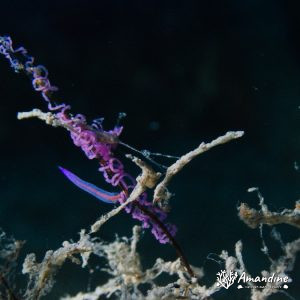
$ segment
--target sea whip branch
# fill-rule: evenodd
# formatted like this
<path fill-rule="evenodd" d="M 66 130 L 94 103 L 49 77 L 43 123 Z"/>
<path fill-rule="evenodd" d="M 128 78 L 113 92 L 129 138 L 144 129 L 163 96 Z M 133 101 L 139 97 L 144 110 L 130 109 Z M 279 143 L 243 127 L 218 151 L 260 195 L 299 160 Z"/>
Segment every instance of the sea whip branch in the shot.
<path fill-rule="evenodd" d="M 121 205 L 97 221 L 91 229 L 96 230 L 113 215 L 115 215 L 124 208 L 126 212 L 131 213 L 134 218 L 139 219 L 142 223 L 144 228 L 152 227 L 151 231 L 160 243 L 165 243 L 169 242 L 173 245 L 190 275 L 194 276 L 193 272 L 190 267 L 174 237 L 176 230 L 175 226 L 165 222 L 167 215 L 165 211 L 151 203 L 147 201 L 146 188 L 157 186 L 154 193 L 154 200 L 167 201 L 171 195 L 166 188 L 172 177 L 176 174 L 188 163 L 196 156 L 219 144 L 225 143 L 231 140 L 242 136 L 244 132 L 229 132 L 225 135 L 207 144 L 203 143 L 196 149 L 181 157 L 172 165 L 168 168 L 165 176 L 161 183 L 155 186 L 159 176 L 157 173 L 154 181 L 151 177 L 152 182 L 150 186 L 141 184 L 141 182 L 137 182 L 128 174 L 124 172 L 122 162 L 113 156 L 113 152 L 119 141 L 118 137 L 121 133 L 123 128 L 117 125 L 113 130 L 107 131 L 103 130 L 102 126 L 102 122 L 95 122 L 91 125 L 87 125 L 86 118 L 82 115 L 76 115 L 74 118 L 68 111 L 71 107 L 63 103 L 58 105 L 53 99 L 51 94 L 58 89 L 49 82 L 47 69 L 41 65 L 34 65 L 34 58 L 28 55 L 26 49 L 22 47 L 15 49 L 13 48 L 11 38 L 6 36 L 0 37 L 0 54 L 3 54 L 10 62 L 12 68 L 17 72 L 23 71 L 30 76 L 34 90 L 40 93 L 48 105 L 49 113 L 43 113 L 38 110 L 34 110 L 28 113 L 21 113 L 17 115 L 19 119 L 31 117 L 37 117 L 56 127 L 61 126 L 67 129 L 70 133 L 75 145 L 81 148 L 89 159 L 96 159 L 100 162 L 100 166 L 99 170 L 103 173 L 105 180 L 113 186 L 119 186 L 122 191 L 118 197 L 82 180 L 67 170 L 65 174 L 73 183 L 92 194 L 100 200 L 106 202 L 110 199 L 117 199 Z M 141 170 L 147 169 L 144 164 Z M 21 55 L 22 59 L 16 57 Z M 132 193 L 129 192 L 133 189 Z"/>
<path fill-rule="evenodd" d="M 119 186 L 121 190 L 126 191 L 128 199 L 118 207 L 114 209 L 107 214 L 101 217 L 96 223 L 92 225 L 91 230 L 93 233 L 99 230 L 102 225 L 113 216 L 117 215 L 122 210 L 131 203 L 132 203 L 146 215 L 150 217 L 159 227 L 167 237 L 172 246 L 175 248 L 176 252 L 182 263 L 191 277 L 195 276 L 181 248 L 173 236 L 163 222 L 161 222 L 157 216 L 149 211 L 136 200 L 141 194 L 145 192 L 147 188 L 155 188 L 154 199 L 168 200 L 170 194 L 167 189 L 167 186 L 173 177 L 187 164 L 194 158 L 216 146 L 238 138 L 243 135 L 243 131 L 228 132 L 224 135 L 216 139 L 209 143 L 202 143 L 194 150 L 184 155 L 180 158 L 172 165 L 167 170 L 165 176 L 162 181 L 158 184 L 157 183 L 162 174 L 156 173 L 150 166 L 140 159 L 127 154 L 128 159 L 129 158 L 141 168 L 142 174 L 137 179 L 137 184 L 129 196 L 125 186 L 121 182 Z M 17 118 L 21 119 L 33 117 L 36 117 L 55 127 L 59 126 L 64 127 L 69 130 L 65 125 L 58 120 L 52 113 L 44 113 L 36 109 L 31 112 L 19 113 Z"/>

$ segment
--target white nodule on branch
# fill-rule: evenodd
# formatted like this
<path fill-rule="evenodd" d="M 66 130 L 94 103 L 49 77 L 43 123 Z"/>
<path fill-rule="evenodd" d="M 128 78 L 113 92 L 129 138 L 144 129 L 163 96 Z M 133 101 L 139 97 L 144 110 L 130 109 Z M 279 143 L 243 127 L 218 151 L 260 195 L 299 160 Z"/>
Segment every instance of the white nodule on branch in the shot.
<path fill-rule="evenodd" d="M 143 186 L 144 186 L 150 189 L 154 188 L 157 184 L 158 181 L 161 176 L 161 173 L 157 172 L 154 171 L 147 163 L 140 159 L 132 155 L 128 154 L 127 153 L 126 157 L 132 160 L 135 164 L 141 168 L 142 172 L 143 173 L 136 178 L 137 182 Z"/>

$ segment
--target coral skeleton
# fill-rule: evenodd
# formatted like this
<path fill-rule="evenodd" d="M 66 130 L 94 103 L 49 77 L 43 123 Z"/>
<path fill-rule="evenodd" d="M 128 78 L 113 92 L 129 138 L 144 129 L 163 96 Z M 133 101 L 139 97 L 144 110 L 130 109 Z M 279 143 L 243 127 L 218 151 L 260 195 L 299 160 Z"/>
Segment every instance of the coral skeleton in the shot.
<path fill-rule="evenodd" d="M 10 63 L 15 72 L 24 72 L 30 77 L 34 90 L 40 93 L 47 105 L 48 111 L 44 112 L 39 109 L 18 113 L 18 120 L 37 118 L 49 125 L 67 130 L 75 146 L 79 147 L 88 159 L 97 161 L 99 170 L 108 184 L 118 189 L 118 193 L 110 193 L 87 182 L 62 167 L 60 169 L 67 178 L 77 186 L 103 202 L 116 204 L 112 210 L 103 215 L 90 226 L 89 230 L 81 229 L 78 241 L 64 241 L 58 250 L 48 250 L 39 263 L 34 253 L 28 254 L 23 263 L 22 274 L 26 275 L 27 286 L 24 292 L 14 285 L 14 276 L 18 258 L 24 242 L 8 238 L 4 233 L 0 233 L 0 296 L 4 299 L 22 300 L 20 299 L 37 300 L 49 294 L 54 286 L 57 274 L 67 260 L 85 268 L 90 267 L 90 258 L 105 259 L 107 263 L 104 268 L 103 263 L 97 262 L 103 272 L 110 276 L 106 283 L 97 285 L 94 290 L 78 291 L 77 295 L 63 295 L 62 300 L 95 300 L 103 298 L 154 300 L 159 299 L 210 299 L 225 286 L 225 290 L 236 281 L 239 276 L 251 277 L 248 271 L 242 254 L 243 244 L 241 240 L 236 243 L 234 255 L 230 256 L 228 251 L 224 250 L 218 255 L 218 262 L 224 269 L 216 274 L 220 277 L 208 285 L 202 282 L 206 274 L 204 268 L 190 265 L 181 247 L 175 238 L 177 227 L 166 220 L 170 207 L 169 203 L 173 194 L 169 189 L 170 182 L 188 163 L 201 154 L 215 147 L 242 137 L 244 131 L 230 131 L 208 143 L 203 142 L 193 150 L 179 157 L 169 155 L 165 157 L 177 159 L 171 166 L 161 166 L 150 158 L 163 154 L 139 151 L 129 146 L 128 147 L 139 153 L 139 157 L 128 154 L 127 159 L 139 167 L 141 172 L 137 177 L 127 173 L 120 158 L 116 157 L 115 150 L 120 144 L 127 145 L 120 140 L 123 127 L 118 124 L 110 130 L 103 130 L 102 118 L 89 123 L 84 115 L 80 114 L 73 115 L 70 111 L 71 107 L 63 103 L 58 104 L 53 95 L 57 88 L 50 83 L 47 70 L 43 65 L 34 65 L 34 58 L 28 55 L 27 50 L 22 47 L 14 49 L 10 37 L 4 35 L 0 40 L 0 52 Z M 265 203 L 262 195 L 258 193 L 261 209 L 256 211 L 243 202 L 239 208 L 239 216 L 249 227 L 262 229 L 263 224 L 272 225 L 283 223 L 300 228 L 300 207 L 298 201 L 294 210 L 286 209 L 279 213 L 271 212 Z M 141 237 L 141 231 L 149 228 L 156 240 L 162 244 L 170 244 L 175 250 L 178 257 L 175 261 L 166 261 L 158 257 L 151 267 L 145 268 L 142 263 L 138 249 Z M 280 243 L 283 254 L 277 259 L 270 259 L 268 248 L 263 240 L 263 252 L 268 258 L 270 262 L 269 270 L 260 271 L 265 278 L 276 272 L 278 278 L 289 276 L 295 265 L 296 256 L 300 249 L 300 238 L 288 243 Z M 113 242 L 103 241 L 95 235 L 107 221 L 124 211 L 140 222 L 141 226 L 134 225 L 131 238 L 117 236 Z M 276 293 L 292 298 L 287 292 L 279 288 L 279 282 L 274 289 L 274 283 L 267 282 L 264 288 L 255 290 L 253 281 L 246 282 L 252 300 L 263 300 Z M 166 285 L 157 284 L 159 276 L 167 276 L 169 281 Z M 163 172 L 156 171 L 154 166 L 163 168 Z M 153 199 L 149 200 L 149 194 L 153 194 Z M 274 231 L 276 237 L 280 235 Z M 248 191 L 257 191 L 253 188 Z"/>
<path fill-rule="evenodd" d="M 262 224 L 271 225 L 282 224 L 286 224 L 294 226 L 300 229 L 300 200 L 296 201 L 294 209 L 285 209 L 280 212 L 271 212 L 266 204 L 265 204 L 263 196 L 260 193 L 257 188 L 251 188 L 247 190 L 250 192 L 257 191 L 260 202 L 259 203 L 261 209 L 257 210 L 249 207 L 247 203 L 241 203 L 238 209 L 239 211 L 239 217 L 251 228 L 256 228 Z"/>

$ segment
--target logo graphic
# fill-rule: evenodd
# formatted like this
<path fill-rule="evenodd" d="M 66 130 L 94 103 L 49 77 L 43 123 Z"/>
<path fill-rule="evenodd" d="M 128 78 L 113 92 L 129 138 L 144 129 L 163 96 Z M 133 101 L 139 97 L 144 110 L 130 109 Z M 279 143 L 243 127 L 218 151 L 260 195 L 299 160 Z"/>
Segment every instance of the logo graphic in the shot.
<path fill-rule="evenodd" d="M 244 272 L 242 272 L 238 279 L 238 273 L 233 271 L 227 272 L 226 270 L 222 270 L 217 273 L 217 287 L 224 287 L 226 290 L 236 282 L 238 283 L 237 289 L 250 288 L 257 288 L 261 289 L 266 287 L 280 289 L 288 289 L 287 283 L 291 281 L 288 276 L 279 276 L 274 273 L 270 274 L 268 277 L 264 276 L 260 276 L 252 277 Z M 239 283 L 244 283 L 242 284 Z"/>
<path fill-rule="evenodd" d="M 223 288 L 228 289 L 235 281 L 238 276 L 238 273 L 233 271 L 227 272 L 225 270 L 221 270 L 221 272 L 218 272 L 217 275 L 217 281 L 218 281 L 217 285 L 220 286 L 225 287 Z"/>

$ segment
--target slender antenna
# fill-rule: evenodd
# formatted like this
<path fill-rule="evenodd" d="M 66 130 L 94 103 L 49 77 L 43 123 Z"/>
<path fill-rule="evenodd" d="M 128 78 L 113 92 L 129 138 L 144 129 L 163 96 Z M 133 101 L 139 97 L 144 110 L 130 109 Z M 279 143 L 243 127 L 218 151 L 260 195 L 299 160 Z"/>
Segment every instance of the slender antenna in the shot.
<path fill-rule="evenodd" d="M 118 144 L 119 144 L 137 153 L 138 153 L 148 160 L 148 161 L 152 163 L 158 167 L 163 169 L 166 170 L 167 168 L 166 166 L 158 163 L 152 159 L 142 151 L 140 151 L 129 145 L 121 141 L 119 141 Z"/>
<path fill-rule="evenodd" d="M 122 120 L 123 119 L 128 115 L 124 112 L 119 112 L 116 124 L 116 126 L 119 126 Z"/>
<path fill-rule="evenodd" d="M 154 153 L 150 152 L 147 150 L 142 150 L 143 153 L 147 153 L 146 157 L 148 155 L 150 156 L 154 156 L 163 157 L 171 159 L 180 159 L 180 157 L 178 156 L 168 155 L 160 153 Z"/>

